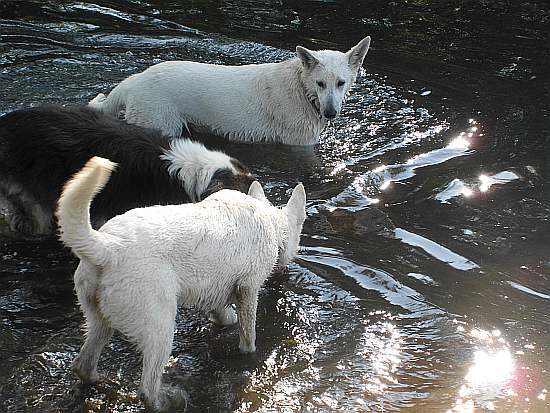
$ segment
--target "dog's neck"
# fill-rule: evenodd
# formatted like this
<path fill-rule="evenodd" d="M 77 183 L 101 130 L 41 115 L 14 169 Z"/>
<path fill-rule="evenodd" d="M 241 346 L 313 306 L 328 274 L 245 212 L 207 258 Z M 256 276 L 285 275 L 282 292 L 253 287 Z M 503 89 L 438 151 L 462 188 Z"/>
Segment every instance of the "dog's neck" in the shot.
<path fill-rule="evenodd" d="M 302 72 L 300 72 L 299 75 L 299 79 L 304 95 L 313 108 L 319 120 L 323 121 L 323 118 L 320 109 L 320 103 L 318 97 L 309 93 L 303 81 L 302 76 Z"/>
<path fill-rule="evenodd" d="M 317 114 L 320 120 L 321 118 L 322 120 L 322 116 L 320 111 L 320 107 L 319 100 L 316 98 L 308 100 L 313 107 Z"/>
<path fill-rule="evenodd" d="M 319 121 L 324 121 L 324 120 L 320 111 L 320 104 L 318 99 L 316 95 L 310 92 L 307 88 L 303 80 L 303 73 L 304 69 L 300 61 L 297 58 L 298 68 L 297 74 L 298 82 L 301 88 L 304 97 L 309 103 L 313 109 Z"/>
<path fill-rule="evenodd" d="M 238 131 L 228 134 L 235 140 L 276 142 L 294 145 L 310 145 L 318 143 L 320 134 L 327 123 L 326 119 L 320 115 L 316 93 L 308 92 L 304 81 L 306 80 L 301 61 L 297 57 L 282 62 L 259 65 L 257 69 L 252 76 L 255 86 L 250 92 L 249 97 L 250 106 L 257 107 L 248 127 L 253 127 L 249 132 L 244 126 L 238 126 Z M 257 94 L 258 90 L 266 92 Z"/>

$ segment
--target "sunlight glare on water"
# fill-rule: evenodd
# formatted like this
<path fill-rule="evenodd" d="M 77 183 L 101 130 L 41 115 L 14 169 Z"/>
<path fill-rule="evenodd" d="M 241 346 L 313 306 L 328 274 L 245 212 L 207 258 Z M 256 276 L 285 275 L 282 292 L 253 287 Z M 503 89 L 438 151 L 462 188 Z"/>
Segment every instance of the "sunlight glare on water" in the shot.
<path fill-rule="evenodd" d="M 470 146 L 470 141 L 465 138 L 464 136 L 460 135 L 451 141 L 446 147 L 452 149 L 456 148 L 463 149 L 468 149 Z"/>
<path fill-rule="evenodd" d="M 473 388 L 478 388 L 496 385 L 500 387 L 511 378 L 514 370 L 514 363 L 512 355 L 508 349 L 500 349 L 493 353 L 482 350 L 479 350 L 474 353 L 474 363 L 468 372 L 465 378 L 469 386 Z"/>
<path fill-rule="evenodd" d="M 478 343 L 479 348 L 473 352 L 473 358 L 472 363 L 468 369 L 463 382 L 458 391 L 458 397 L 454 406 L 448 413 L 453 412 L 459 413 L 476 411 L 476 406 L 486 410 L 495 410 L 498 399 L 515 395 L 515 388 L 524 384 L 515 380 L 515 376 L 517 369 L 516 363 L 506 340 L 502 335 L 501 331 L 496 329 L 491 331 L 480 329 L 472 329 L 469 334 L 472 339 Z"/>
<path fill-rule="evenodd" d="M 446 162 L 458 157 L 469 155 L 470 153 L 471 140 L 466 137 L 466 132 L 463 132 L 448 143 L 445 147 L 427 152 L 411 157 L 404 163 L 399 163 L 387 165 L 381 165 L 362 175 L 356 177 L 351 186 L 356 193 L 365 196 L 370 203 L 373 203 L 371 195 L 376 195 L 380 191 L 384 191 L 388 190 L 392 182 L 399 182 L 410 178 L 416 175 L 418 169 Z M 460 182 L 456 182 L 452 194 L 446 195 L 442 195 L 445 202 L 452 197 L 461 194 L 467 196 L 472 195 L 472 191 Z M 340 163 L 331 170 L 333 175 L 341 171 L 347 167 L 344 163 Z M 461 187 L 457 191 L 457 185 Z"/>
<path fill-rule="evenodd" d="M 482 173 L 479 177 L 480 184 L 478 189 L 482 192 L 487 192 L 493 185 L 498 184 L 503 184 L 519 179 L 519 177 L 516 173 L 509 171 L 504 171 L 494 175 L 488 176 Z"/>
<path fill-rule="evenodd" d="M 372 332 L 372 326 L 366 327 L 362 339 L 362 348 L 359 349 L 359 354 L 369 358 L 369 360 L 372 364 L 373 372 L 373 377 L 365 377 L 369 380 L 364 384 L 364 390 L 370 394 L 382 394 L 387 388 L 389 384 L 397 384 L 399 380 L 394 376 L 401 359 L 401 350 L 402 338 L 398 329 L 392 323 L 386 322 L 378 326 L 378 331 Z"/>

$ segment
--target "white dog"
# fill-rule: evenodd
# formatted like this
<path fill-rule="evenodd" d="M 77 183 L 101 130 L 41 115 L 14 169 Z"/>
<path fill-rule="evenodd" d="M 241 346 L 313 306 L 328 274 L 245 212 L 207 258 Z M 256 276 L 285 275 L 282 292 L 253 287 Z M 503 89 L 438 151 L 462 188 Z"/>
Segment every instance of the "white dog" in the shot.
<path fill-rule="evenodd" d="M 189 125 L 225 136 L 232 140 L 247 142 L 268 142 L 295 145 L 311 145 L 317 143 L 320 134 L 329 119 L 333 119 L 339 114 L 345 97 L 354 82 L 370 45 L 370 37 L 366 37 L 346 53 L 332 50 L 312 51 L 300 46 L 296 48 L 297 58 L 277 63 L 237 66 L 225 66 L 183 61 L 164 62 L 153 66 L 143 72 L 129 77 L 116 86 L 107 97 L 101 93 L 90 102 L 91 106 L 116 116 L 124 107 L 126 122 L 157 129 L 172 137 L 180 137 L 184 128 L 189 132 Z"/>
<path fill-rule="evenodd" d="M 59 200 L 57 214 L 61 239 L 81 259 L 75 274 L 75 287 L 80 305 L 86 317 L 87 333 L 86 340 L 72 367 L 83 382 L 97 382 L 97 365 L 100 354 L 116 328 L 135 343 L 144 356 L 140 390 L 147 404 L 156 409 L 166 408 L 167 396 L 160 388 L 162 372 L 171 352 L 177 305 L 191 306 L 211 312 L 216 322 L 227 326 L 239 321 L 239 347 L 242 352 L 255 352 L 255 325 L 258 291 L 274 268 L 287 265 L 295 256 L 305 215 L 305 191 L 301 184 L 296 186 L 287 205 L 281 209 L 272 206 L 266 199 L 260 184 L 255 181 L 250 187 L 248 195 L 232 190 L 222 190 L 195 204 L 138 208 L 110 219 L 99 231 L 92 229 L 89 219 L 89 206 L 94 197 L 106 183 L 115 165 L 106 159 L 94 157 L 67 183 Z M 236 303 L 237 315 L 232 307 Z"/>

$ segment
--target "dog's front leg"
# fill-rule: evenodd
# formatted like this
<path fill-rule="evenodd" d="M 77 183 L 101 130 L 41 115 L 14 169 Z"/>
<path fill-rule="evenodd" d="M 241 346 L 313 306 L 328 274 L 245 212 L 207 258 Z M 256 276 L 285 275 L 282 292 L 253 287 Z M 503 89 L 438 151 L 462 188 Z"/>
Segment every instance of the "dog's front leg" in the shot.
<path fill-rule="evenodd" d="M 256 315 L 258 295 L 258 288 L 247 286 L 239 286 L 236 290 L 238 319 L 239 325 L 239 348 L 242 353 L 246 353 L 255 352 L 256 329 Z"/>

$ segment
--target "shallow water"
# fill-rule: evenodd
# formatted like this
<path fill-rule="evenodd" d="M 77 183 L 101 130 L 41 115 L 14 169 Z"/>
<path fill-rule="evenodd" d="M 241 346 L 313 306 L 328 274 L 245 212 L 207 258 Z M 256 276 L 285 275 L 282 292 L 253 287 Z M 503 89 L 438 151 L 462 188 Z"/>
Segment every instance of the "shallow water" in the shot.
<path fill-rule="evenodd" d="M 291 56 L 295 45 L 347 49 L 368 33 L 374 38 L 363 73 L 349 98 L 341 116 L 326 129 L 317 148 L 310 150 L 278 146 L 226 144 L 214 137 L 200 136 L 212 146 L 220 146 L 250 166 L 274 203 L 284 202 L 296 181 L 303 181 L 308 191 L 308 213 L 300 255 L 286 274 L 276 274 L 266 283 L 259 302 L 257 355 L 244 357 L 237 352 L 238 330 L 213 327 L 200 313 L 180 311 L 173 358 L 164 376 L 167 385 L 185 388 L 189 395 L 188 411 L 204 412 L 295 411 L 394 411 L 429 412 L 456 411 L 542 412 L 550 410 L 550 220 L 550 126 L 548 114 L 550 8 L 542 2 L 484 1 L 398 2 L 304 1 L 120 1 L 3 1 L 0 5 L 0 112 L 48 102 L 81 104 L 128 76 L 162 60 L 181 59 L 233 64 L 280 61 Z M 77 262 L 55 242 L 21 241 L 4 236 L 0 241 L 0 363 L 0 409 L 9 412 L 84 411 L 144 411 L 136 393 L 141 367 L 139 357 L 122 337 L 116 336 L 102 356 L 100 369 L 105 381 L 93 388 L 81 387 L 68 368 L 82 341 L 81 317 L 72 288 L 71 276 Z"/>

